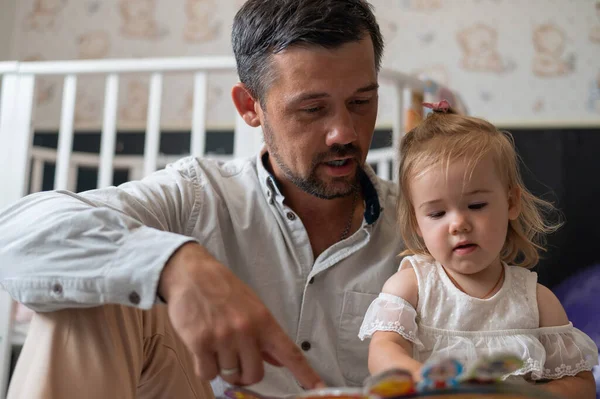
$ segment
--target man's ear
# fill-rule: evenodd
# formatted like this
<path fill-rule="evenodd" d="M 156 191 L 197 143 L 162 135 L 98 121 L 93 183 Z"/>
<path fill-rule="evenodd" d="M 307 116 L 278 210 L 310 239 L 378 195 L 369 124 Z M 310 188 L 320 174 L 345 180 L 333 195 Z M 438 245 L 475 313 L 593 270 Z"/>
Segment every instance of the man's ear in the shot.
<path fill-rule="evenodd" d="M 518 187 L 514 187 L 509 189 L 508 196 L 508 203 L 509 207 L 508 210 L 509 220 L 516 220 L 519 216 L 521 212 L 521 189 Z"/>
<path fill-rule="evenodd" d="M 233 102 L 238 112 L 244 121 L 251 127 L 257 127 L 261 125 L 260 118 L 258 114 L 258 110 L 260 106 L 259 102 L 253 98 L 246 86 L 242 83 L 238 83 L 233 86 L 231 94 Z"/>

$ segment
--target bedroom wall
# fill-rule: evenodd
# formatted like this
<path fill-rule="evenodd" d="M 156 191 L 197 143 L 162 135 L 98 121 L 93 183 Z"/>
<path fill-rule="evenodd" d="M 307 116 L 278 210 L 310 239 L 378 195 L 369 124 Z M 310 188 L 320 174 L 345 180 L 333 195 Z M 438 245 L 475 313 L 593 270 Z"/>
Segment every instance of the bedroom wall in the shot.
<path fill-rule="evenodd" d="M 460 93 L 472 114 L 483 116 L 512 131 L 524 165 L 526 184 L 535 193 L 555 202 L 566 220 L 565 227 L 548 239 L 549 249 L 539 268 L 541 282 L 552 286 L 578 270 L 600 262 L 600 253 L 596 249 L 600 236 L 600 217 L 591 210 L 600 195 L 600 185 L 588 177 L 600 175 L 600 158 L 596 155 L 600 142 L 600 0 L 373 0 L 387 43 L 384 66 L 407 72 L 426 74 Z M 45 60 L 213 55 L 230 55 L 229 33 L 232 18 L 243 0 L 18 0 L 13 39 L 14 57 L 23 60 Z M 119 132 L 117 150 L 119 154 L 141 154 L 144 147 L 143 127 L 148 89 L 145 75 L 122 80 L 119 102 Z M 161 137 L 161 153 L 182 154 L 189 149 L 190 85 L 184 76 L 167 80 L 163 128 L 172 132 Z M 100 140 L 98 132 L 102 107 L 102 80 L 86 78 L 79 86 L 76 128 L 95 130 L 74 136 L 74 151 L 98 152 Z M 228 98 L 229 87 L 235 76 L 220 76 L 211 82 L 207 149 L 217 152 L 232 152 L 232 135 L 228 122 L 233 109 Z M 61 86 L 55 79 L 44 78 L 37 81 L 36 145 L 56 148 Z M 379 128 L 374 139 L 378 145 L 389 142 L 386 130 L 390 120 L 388 92 L 382 93 Z M 78 190 L 95 187 L 97 170 L 79 170 Z M 44 176 L 44 189 L 52 188 L 54 165 L 46 164 Z M 116 183 L 127 180 L 127 173 L 116 172 Z"/>
<path fill-rule="evenodd" d="M 461 94 L 471 113 L 486 117 L 503 126 L 600 126 L 600 3 L 596 0 L 470 0 L 372 0 L 387 42 L 384 66 L 411 73 L 427 75 L 456 90 Z M 17 57 L 22 60 L 40 60 L 213 55 L 230 55 L 230 28 L 233 15 L 244 0 L 20 0 L 17 7 L 13 41 Z M 148 89 L 146 77 L 139 76 L 124 80 L 120 95 L 121 127 L 141 127 L 145 119 L 145 103 Z M 191 106 L 191 93 L 188 79 L 178 78 L 169 83 L 165 96 L 169 97 L 163 116 L 164 127 L 176 129 L 188 129 Z M 209 128 L 228 128 L 232 109 L 228 96 L 230 86 L 236 76 L 223 76 L 211 82 L 210 95 Z M 102 80 L 95 79 L 80 90 L 76 121 L 78 128 L 99 126 L 102 103 Z M 43 79 L 38 86 L 37 126 L 51 128 L 57 125 L 60 100 L 60 85 L 51 79 Z M 383 89 L 379 124 L 387 127 L 391 120 L 389 92 Z"/>
<path fill-rule="evenodd" d="M 6 61 L 14 58 L 12 51 L 13 39 L 13 35 L 15 28 L 15 23 L 14 25 L 17 0 L 0 0 L 0 61 Z"/>

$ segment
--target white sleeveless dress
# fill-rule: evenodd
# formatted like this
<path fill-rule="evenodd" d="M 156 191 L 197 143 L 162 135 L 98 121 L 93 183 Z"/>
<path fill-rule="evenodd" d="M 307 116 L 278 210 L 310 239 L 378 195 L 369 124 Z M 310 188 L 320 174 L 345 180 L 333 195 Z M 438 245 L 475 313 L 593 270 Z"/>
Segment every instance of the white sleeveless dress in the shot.
<path fill-rule="evenodd" d="M 493 296 L 487 299 L 480 299 L 469 296 L 455 287 L 439 263 L 422 256 L 410 256 L 402 260 L 399 270 L 413 266 L 418 282 L 418 303 L 416 311 L 405 299 L 382 292 L 371 304 L 367 311 L 358 336 L 363 340 L 378 331 L 394 331 L 413 343 L 413 358 L 424 363 L 431 359 L 453 357 L 462 363 L 467 370 L 480 356 L 508 352 L 519 356 L 524 362 L 524 366 L 513 373 L 513 377 L 525 378 L 529 380 L 556 379 L 592 369 L 598 362 L 598 348 L 590 338 L 571 324 L 555 327 L 539 327 L 539 315 L 537 303 L 537 274 L 521 267 L 505 265 L 505 278 L 501 289 Z"/>

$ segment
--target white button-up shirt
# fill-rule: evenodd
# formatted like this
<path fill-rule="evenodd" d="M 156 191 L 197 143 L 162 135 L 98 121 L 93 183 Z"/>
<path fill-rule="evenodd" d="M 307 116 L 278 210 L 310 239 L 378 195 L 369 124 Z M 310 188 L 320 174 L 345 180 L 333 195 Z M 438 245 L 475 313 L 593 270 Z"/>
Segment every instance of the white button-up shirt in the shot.
<path fill-rule="evenodd" d="M 83 307 L 112 303 L 149 308 L 155 303 L 159 276 L 166 262 L 175 250 L 187 241 L 196 240 L 254 290 L 293 340 L 302 348 L 310 364 L 330 386 L 360 385 L 368 374 L 367 362 L 368 342 L 362 342 L 357 335 L 366 310 L 385 282 L 398 269 L 398 255 L 403 248 L 398 230 L 395 208 L 397 189 L 393 183 L 379 179 L 368 166 L 361 180 L 366 211 L 361 228 L 348 238 L 333 245 L 314 259 L 308 236 L 302 222 L 285 203 L 274 179 L 265 168 L 260 155 L 255 158 L 222 162 L 204 159 L 186 158 L 142 180 L 80 194 L 61 191 L 33 194 L 0 212 L 0 283 L 18 301 L 37 311 L 50 311 L 68 307 Z M 302 391 L 289 371 L 267 365 L 265 380 L 251 388 L 267 395 L 282 395 Z M 220 381 L 212 383 L 218 396 L 222 389 Z"/>

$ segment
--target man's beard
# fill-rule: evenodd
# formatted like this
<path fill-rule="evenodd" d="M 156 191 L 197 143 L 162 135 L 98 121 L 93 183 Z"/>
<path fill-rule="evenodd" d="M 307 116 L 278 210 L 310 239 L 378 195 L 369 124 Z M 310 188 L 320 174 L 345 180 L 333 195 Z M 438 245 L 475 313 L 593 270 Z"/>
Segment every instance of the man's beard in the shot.
<path fill-rule="evenodd" d="M 355 192 L 359 186 L 359 179 L 360 161 L 362 158 L 361 150 L 352 144 L 341 145 L 337 144 L 331 146 L 329 151 L 317 154 L 313 159 L 308 176 L 304 177 L 291 170 L 284 162 L 274 138 L 274 133 L 267 122 L 263 123 L 263 131 L 264 139 L 268 149 L 270 158 L 274 160 L 287 179 L 303 191 L 316 197 L 323 199 L 332 199 L 349 196 Z M 321 179 L 317 175 L 317 169 L 323 162 L 337 157 L 339 158 L 351 156 L 357 164 L 356 175 L 349 177 L 334 178 L 334 183 L 345 182 L 344 186 L 341 187 L 337 184 L 329 184 Z"/>

